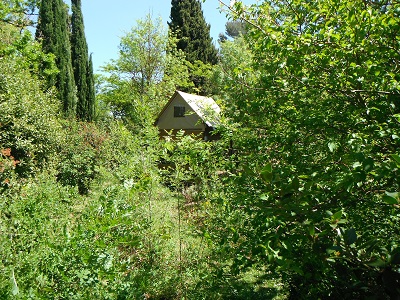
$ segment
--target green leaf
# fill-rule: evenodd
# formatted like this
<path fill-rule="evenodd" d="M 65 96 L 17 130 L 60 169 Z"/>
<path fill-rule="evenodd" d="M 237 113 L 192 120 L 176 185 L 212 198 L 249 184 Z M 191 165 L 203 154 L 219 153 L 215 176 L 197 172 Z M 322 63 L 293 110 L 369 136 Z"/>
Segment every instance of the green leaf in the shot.
<path fill-rule="evenodd" d="M 334 142 L 330 142 L 328 143 L 328 147 L 330 151 L 330 152 L 334 152 L 338 147 L 338 144 Z"/>
<path fill-rule="evenodd" d="M 12 291 L 12 295 L 16 296 L 17 295 L 19 294 L 19 290 L 16 280 L 14 272 L 14 270 L 11 271 L 10 281 L 11 279 Z"/>
<path fill-rule="evenodd" d="M 350 245 L 356 242 L 357 238 L 357 236 L 356 232 L 354 228 L 351 228 L 345 232 L 344 240 L 347 245 Z"/>
<path fill-rule="evenodd" d="M 304 276 L 304 272 L 303 271 L 300 267 L 301 266 L 296 265 L 292 265 L 291 267 L 290 265 L 290 269 L 298 274 L 302 276 Z"/>
<path fill-rule="evenodd" d="M 269 162 L 267 165 L 265 165 L 262 171 L 263 172 L 267 172 L 272 173 L 272 166 Z"/>
<path fill-rule="evenodd" d="M 392 154 L 391 156 L 394 161 L 395 161 L 398 166 L 400 166 L 400 156 L 396 154 Z"/>
<path fill-rule="evenodd" d="M 161 236 L 161 239 L 166 240 L 170 240 L 172 238 L 170 234 L 165 234 Z"/>
<path fill-rule="evenodd" d="M 386 262 L 380 259 L 378 259 L 376 260 L 371 262 L 367 262 L 366 264 L 373 267 L 384 267 L 386 266 Z"/>
<path fill-rule="evenodd" d="M 393 205 L 393 204 L 397 204 L 399 203 L 398 198 L 399 200 L 399 196 L 397 192 L 388 192 L 386 191 L 384 196 L 383 196 L 382 200 L 388 204 Z"/>
<path fill-rule="evenodd" d="M 272 165 L 269 163 L 262 169 L 260 174 L 262 179 L 267 183 L 271 182 L 272 180 Z"/>
<path fill-rule="evenodd" d="M 315 229 L 314 225 L 311 225 L 309 228 L 309 234 L 312 236 L 316 235 L 315 234 Z"/>
<path fill-rule="evenodd" d="M 363 163 L 364 170 L 367 172 L 371 171 L 374 167 L 374 162 L 372 158 L 367 158 Z"/>
<path fill-rule="evenodd" d="M 332 220 L 340 220 L 342 216 L 342 212 L 343 213 L 341 209 L 340 211 L 339 211 L 334 214 L 333 213 Z"/>
<path fill-rule="evenodd" d="M 330 255 L 337 252 L 341 252 L 342 250 L 343 249 L 339 246 L 332 246 L 328 248 L 326 249 L 328 250 L 326 250 L 329 255 Z"/>

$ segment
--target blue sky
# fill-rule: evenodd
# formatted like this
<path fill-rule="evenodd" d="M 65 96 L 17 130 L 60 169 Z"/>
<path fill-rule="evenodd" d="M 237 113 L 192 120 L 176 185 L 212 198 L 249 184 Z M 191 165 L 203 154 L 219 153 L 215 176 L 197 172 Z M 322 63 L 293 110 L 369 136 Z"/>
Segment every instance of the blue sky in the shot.
<path fill-rule="evenodd" d="M 118 58 L 118 47 L 121 37 L 133 27 L 136 25 L 136 21 L 143 18 L 150 12 L 154 18 L 161 16 L 166 28 L 170 13 L 171 5 L 171 0 L 82 0 L 82 7 L 84 18 L 86 36 L 89 47 L 89 51 L 93 53 L 94 72 L 98 72 L 100 66 L 104 65 L 112 59 Z M 219 33 L 225 31 L 226 14 L 219 11 L 220 6 L 218 0 L 207 0 L 202 4 L 204 16 L 206 20 L 211 26 L 211 35 L 216 44 Z M 249 4 L 257 3 L 257 0 L 245 0 L 244 3 Z M 225 0 L 224 3 L 229 3 L 229 0 Z M 70 4 L 70 0 L 65 2 Z"/>

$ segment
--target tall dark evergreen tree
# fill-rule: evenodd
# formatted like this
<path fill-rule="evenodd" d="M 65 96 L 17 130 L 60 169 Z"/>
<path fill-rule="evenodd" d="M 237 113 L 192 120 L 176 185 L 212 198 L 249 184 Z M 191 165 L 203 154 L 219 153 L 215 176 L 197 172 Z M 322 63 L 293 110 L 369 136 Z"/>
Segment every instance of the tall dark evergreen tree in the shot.
<path fill-rule="evenodd" d="M 54 53 L 56 63 L 59 73 L 56 75 L 49 77 L 48 82 L 49 87 L 54 86 L 58 89 L 58 98 L 62 101 L 63 106 L 63 110 L 66 116 L 74 116 L 76 107 L 76 90 L 73 73 L 71 55 L 71 48 L 69 36 L 67 12 L 67 8 L 65 4 L 62 0 L 42 0 L 39 12 L 38 24 L 36 34 L 36 38 L 41 41 L 44 53 Z M 42 70 L 46 69 L 45 65 Z"/>
<path fill-rule="evenodd" d="M 72 0 L 72 32 L 71 36 L 72 60 L 75 81 L 77 88 L 77 94 L 78 100 L 76 113 L 78 118 L 85 121 L 91 121 L 93 118 L 93 106 L 94 98 L 92 94 L 94 92 L 93 81 L 93 71 L 88 58 L 88 48 L 85 35 L 83 17 L 81 6 L 81 0 Z"/>
<path fill-rule="evenodd" d="M 87 117 L 88 115 L 87 121 L 93 121 L 95 116 L 96 111 L 95 110 L 95 82 L 94 78 L 93 69 L 92 54 L 90 54 L 89 59 L 89 61 L 87 71 L 87 84 L 88 88 L 87 99 L 88 106 L 87 107 L 87 112 L 88 110 Z"/>
<path fill-rule="evenodd" d="M 186 55 L 187 60 L 192 63 L 193 63 L 197 60 L 201 61 L 206 64 L 217 64 L 217 51 L 212 42 L 212 39 L 210 35 L 210 25 L 206 23 L 203 13 L 200 1 L 198 0 L 171 0 L 171 11 L 170 18 L 171 20 L 168 24 L 171 32 L 175 34 L 178 39 L 177 48 L 182 50 Z"/>

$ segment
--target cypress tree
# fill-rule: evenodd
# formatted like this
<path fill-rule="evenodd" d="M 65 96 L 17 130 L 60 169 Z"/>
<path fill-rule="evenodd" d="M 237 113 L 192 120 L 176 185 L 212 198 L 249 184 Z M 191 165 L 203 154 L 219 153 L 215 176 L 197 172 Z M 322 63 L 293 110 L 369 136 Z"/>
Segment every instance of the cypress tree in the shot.
<path fill-rule="evenodd" d="M 69 37 L 67 8 L 62 0 L 42 0 L 39 12 L 38 24 L 36 32 L 36 38 L 41 41 L 43 50 L 46 53 L 51 53 L 55 55 L 55 60 L 59 73 L 54 76 L 50 76 L 48 83 L 49 87 L 54 86 L 57 88 L 58 96 L 62 103 L 63 107 L 63 111 L 66 116 L 74 116 L 76 105 L 76 90 L 73 73 L 71 55 L 71 49 Z M 44 65 L 42 69 L 46 69 Z"/>
<path fill-rule="evenodd" d="M 94 78 L 93 69 L 92 54 L 90 54 L 89 59 L 87 71 L 87 87 L 88 85 L 87 104 L 88 102 L 87 111 L 88 111 L 87 116 L 88 116 L 87 121 L 92 121 L 94 120 L 95 112 L 95 95 Z"/>
<path fill-rule="evenodd" d="M 54 18 L 53 5 L 52 1 L 42 1 L 39 12 L 37 29 L 36 30 L 35 36 L 37 40 L 41 41 L 43 53 L 51 53 L 55 54 L 56 50 L 55 26 L 54 22 Z M 46 77 L 47 81 L 48 87 L 56 86 L 57 74 L 51 74 Z M 42 72 L 46 66 L 42 66 Z"/>
<path fill-rule="evenodd" d="M 81 0 L 72 0 L 72 32 L 71 36 L 72 58 L 75 82 L 77 87 L 77 92 L 78 100 L 76 113 L 78 118 L 85 121 L 91 121 L 93 118 L 93 106 L 94 98 L 92 94 L 94 92 L 93 81 L 93 69 L 88 58 L 88 48 L 84 28 L 83 16 L 81 8 Z"/>
<path fill-rule="evenodd" d="M 217 51 L 212 42 L 212 39 L 210 35 L 210 25 L 206 23 L 203 13 L 200 1 L 198 0 L 171 0 L 171 12 L 170 17 L 171 21 L 168 23 L 170 30 L 178 39 L 177 48 L 182 50 L 186 55 L 187 60 L 192 63 L 198 60 L 206 64 L 217 64 Z"/>

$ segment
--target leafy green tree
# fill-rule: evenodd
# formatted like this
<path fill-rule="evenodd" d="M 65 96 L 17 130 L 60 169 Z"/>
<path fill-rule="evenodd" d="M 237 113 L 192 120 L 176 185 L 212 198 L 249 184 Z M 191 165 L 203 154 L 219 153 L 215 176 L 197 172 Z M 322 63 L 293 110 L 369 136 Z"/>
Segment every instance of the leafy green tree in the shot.
<path fill-rule="evenodd" d="M 32 33 L 28 30 L 23 30 L 13 25 L 6 23 L 0 23 L 0 58 L 13 60 L 17 57 L 22 58 L 17 61 L 23 68 L 30 71 L 33 76 L 43 79 L 58 73 L 54 60 L 54 55 L 50 54 L 46 54 L 42 52 L 40 44 L 32 39 Z M 40 72 L 40 66 L 44 66 L 45 64 L 46 68 L 44 72 Z"/>
<path fill-rule="evenodd" d="M 37 8 L 39 0 L 5 0 L 0 3 L 0 22 L 6 23 L 12 25 L 21 29 L 25 29 L 26 27 L 31 25 L 34 23 L 32 17 L 35 13 L 35 9 Z"/>
<path fill-rule="evenodd" d="M 222 203 L 217 197 L 214 223 L 218 225 L 208 234 L 218 242 L 220 255 L 232 258 L 224 262 L 232 272 L 239 273 L 254 264 L 263 263 L 282 277 L 293 299 L 328 298 L 363 298 L 372 297 L 383 299 L 398 297 L 399 271 L 399 177 L 399 78 L 395 67 L 399 63 L 398 36 L 399 4 L 392 2 L 362 1 L 340 2 L 328 0 L 315 2 L 296 1 L 267 1 L 251 10 L 238 1 L 232 7 L 236 17 L 241 16 L 251 26 L 246 37 L 246 47 L 251 53 L 228 55 L 239 49 L 226 42 L 222 49 L 222 72 L 227 115 L 234 125 L 225 137 L 233 140 L 235 152 L 227 161 L 232 174 L 226 185 L 224 194 L 227 199 Z"/>
<path fill-rule="evenodd" d="M 104 67 L 104 70 L 112 74 L 107 78 L 100 95 L 101 100 L 109 104 L 115 116 L 118 116 L 136 126 L 142 127 L 153 123 L 156 116 L 178 86 L 188 86 L 188 71 L 183 54 L 174 48 L 174 43 L 169 41 L 167 32 L 163 28 L 160 18 L 154 23 L 149 14 L 145 19 L 138 21 L 136 26 L 121 39 L 119 58 Z"/>
<path fill-rule="evenodd" d="M 72 0 L 72 13 L 71 26 L 72 30 L 71 37 L 72 61 L 74 72 L 74 77 L 77 88 L 77 96 L 78 100 L 76 110 L 77 117 L 81 120 L 89 121 L 93 120 L 94 114 L 94 100 L 93 93 L 94 89 L 93 76 L 93 68 L 88 64 L 90 64 L 88 56 L 88 48 L 85 35 L 83 15 L 81 9 L 81 0 Z"/>
<path fill-rule="evenodd" d="M 62 103 L 63 111 L 66 116 L 74 116 L 76 108 L 76 89 L 73 72 L 71 56 L 70 34 L 69 33 L 67 8 L 62 0 L 43 0 L 40 5 L 38 23 L 36 31 L 36 37 L 42 44 L 42 48 L 45 53 L 52 53 L 55 57 L 57 67 L 59 71 L 56 75 L 50 76 L 48 83 L 48 87 L 56 86 L 59 98 Z M 48 67 L 44 64 L 42 67 L 43 71 Z"/>

